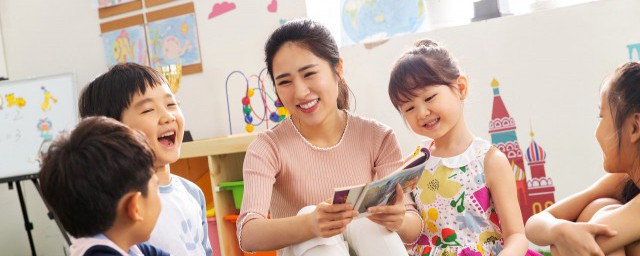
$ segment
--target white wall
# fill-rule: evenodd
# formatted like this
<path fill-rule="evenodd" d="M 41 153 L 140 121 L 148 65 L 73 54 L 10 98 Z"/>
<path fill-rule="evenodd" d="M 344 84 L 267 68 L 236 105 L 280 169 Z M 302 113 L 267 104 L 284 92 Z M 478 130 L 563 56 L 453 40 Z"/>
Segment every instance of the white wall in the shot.
<path fill-rule="evenodd" d="M 7 74 L 5 57 L 4 50 L 4 46 L 2 38 L 3 38 L 2 34 L 2 25 L 1 21 L 2 19 L 0 16 L 0 77 L 5 77 L 5 79 L 8 75 Z"/>
<path fill-rule="evenodd" d="M 234 70 L 241 70 L 248 74 L 257 73 L 264 67 L 263 46 L 267 37 L 279 24 L 279 20 L 303 17 L 305 13 L 304 0 L 279 0 L 277 13 L 267 13 L 267 4 L 271 1 L 234 0 L 237 6 L 236 10 L 209 20 L 208 16 L 214 3 L 220 1 L 194 0 L 204 73 L 185 76 L 178 95 L 188 126 L 196 139 L 226 135 L 228 131 L 224 83 L 226 76 Z M 79 90 L 95 77 L 107 70 L 100 34 L 97 10 L 91 8 L 91 1 L 74 0 L 49 1 L 45 0 L 0 0 L 0 21 L 6 55 L 8 74 L 12 80 L 70 72 L 75 72 Z M 17 196 L 15 190 L 8 190 L 5 184 L 0 184 L 0 204 L 3 208 L 0 212 L 0 247 L 3 255 L 26 255 L 30 254 Z M 63 240 L 54 222 L 47 219 L 44 206 L 33 184 L 24 183 L 28 211 L 35 227 L 33 233 L 38 255 L 62 255 Z M 235 83 L 232 107 L 236 112 L 238 126 L 234 131 L 243 132 L 240 98 L 243 91 L 242 84 Z M 155 10 L 192 1 L 181 0 L 149 10 Z M 140 12 L 132 12 L 115 18 L 126 17 Z M 0 156 L 0 162 L 7 156 Z"/>
<path fill-rule="evenodd" d="M 603 174 L 601 153 L 594 136 L 595 128 L 598 120 L 599 88 L 603 78 L 628 59 L 626 44 L 640 42 L 639 16 L 640 2 L 636 0 L 604 0 L 590 3 L 518 16 L 512 16 L 393 39 L 375 49 L 368 50 L 361 46 L 350 46 L 342 49 L 342 56 L 345 60 L 345 76 L 356 96 L 357 102 L 357 113 L 375 118 L 391 126 L 396 132 L 405 152 L 412 150 L 419 138 L 409 132 L 398 113 L 394 111 L 387 94 L 389 71 L 394 61 L 418 39 L 430 38 L 438 41 L 449 49 L 453 56 L 457 57 L 463 70 L 470 78 L 470 95 L 465 104 L 465 113 L 469 126 L 476 135 L 489 139 L 488 128 L 491 115 L 493 97 L 490 83 L 495 76 L 500 82 L 501 94 L 511 116 L 515 118 L 518 128 L 517 133 L 521 148 L 525 151 L 530 142 L 529 126 L 532 121 L 536 140 L 547 152 L 546 174 L 554 179 L 556 187 L 556 199 L 560 199 L 585 188 Z"/>

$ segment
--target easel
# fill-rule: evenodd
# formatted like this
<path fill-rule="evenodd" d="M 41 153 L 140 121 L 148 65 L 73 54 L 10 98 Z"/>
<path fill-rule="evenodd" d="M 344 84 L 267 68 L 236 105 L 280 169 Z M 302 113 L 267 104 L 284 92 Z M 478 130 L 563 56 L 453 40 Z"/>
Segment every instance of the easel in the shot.
<path fill-rule="evenodd" d="M 37 178 L 37 174 L 31 174 L 29 175 L 19 176 L 15 177 L 0 179 L 0 183 L 7 182 L 10 190 L 13 189 L 13 184 L 15 183 L 17 190 L 26 231 L 28 236 L 29 243 L 32 255 L 36 256 L 35 246 L 31 232 L 33 229 L 33 225 L 30 221 L 28 215 L 24 197 L 21 186 L 20 182 L 24 180 L 31 180 L 34 184 L 41 198 L 43 198 L 42 195 Z M 62 226 L 58 219 L 56 219 L 53 213 L 45 201 L 45 205 L 48 211 L 47 216 L 51 219 L 55 221 L 63 236 L 68 245 L 70 245 L 70 240 L 66 232 Z"/>

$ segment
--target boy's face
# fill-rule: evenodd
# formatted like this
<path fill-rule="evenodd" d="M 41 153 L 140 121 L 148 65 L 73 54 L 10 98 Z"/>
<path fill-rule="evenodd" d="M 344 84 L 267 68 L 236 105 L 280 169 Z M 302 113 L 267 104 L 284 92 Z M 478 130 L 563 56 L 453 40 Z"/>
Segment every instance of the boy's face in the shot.
<path fill-rule="evenodd" d="M 154 174 L 149 181 L 147 189 L 147 196 L 142 198 L 142 205 L 144 208 L 143 213 L 143 222 L 144 236 L 146 237 L 145 241 L 147 241 L 156 224 L 158 218 L 161 211 L 161 202 L 159 196 L 159 183 L 157 175 Z"/>
<path fill-rule="evenodd" d="M 133 98 L 130 106 L 122 112 L 122 122 L 132 128 L 142 131 L 147 137 L 156 157 L 155 166 L 161 167 L 174 162 L 178 160 L 184 131 L 184 118 L 180 108 L 173 94 L 167 85 L 163 84 L 147 89 L 144 94 L 136 94 Z"/>

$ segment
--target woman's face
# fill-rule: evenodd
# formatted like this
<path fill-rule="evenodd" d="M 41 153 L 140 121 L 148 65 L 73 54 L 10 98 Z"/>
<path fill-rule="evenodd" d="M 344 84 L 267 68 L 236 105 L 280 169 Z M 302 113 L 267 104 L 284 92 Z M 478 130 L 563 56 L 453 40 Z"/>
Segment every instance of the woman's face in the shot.
<path fill-rule="evenodd" d="M 290 42 L 284 44 L 275 54 L 273 60 L 273 74 L 277 94 L 284 106 L 291 113 L 292 117 L 298 120 L 307 126 L 317 126 L 326 121 L 329 116 L 337 113 L 337 101 L 339 90 L 339 80 L 335 70 L 329 62 L 317 56 L 301 44 Z"/>

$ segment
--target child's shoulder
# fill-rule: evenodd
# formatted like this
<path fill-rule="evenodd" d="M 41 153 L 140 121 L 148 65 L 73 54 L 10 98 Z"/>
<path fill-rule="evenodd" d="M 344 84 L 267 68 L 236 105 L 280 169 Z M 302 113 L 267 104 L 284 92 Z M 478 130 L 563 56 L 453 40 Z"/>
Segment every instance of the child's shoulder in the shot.
<path fill-rule="evenodd" d="M 182 177 L 172 174 L 171 173 L 172 179 L 172 180 L 175 179 L 175 183 L 178 184 L 186 189 L 188 193 L 195 197 L 197 199 L 202 196 L 203 197 L 204 195 L 201 189 L 194 183 Z"/>

